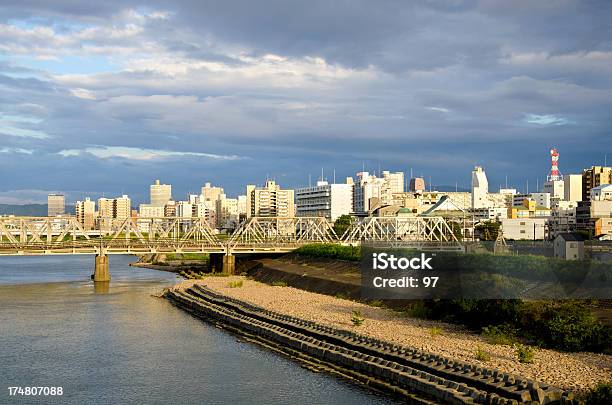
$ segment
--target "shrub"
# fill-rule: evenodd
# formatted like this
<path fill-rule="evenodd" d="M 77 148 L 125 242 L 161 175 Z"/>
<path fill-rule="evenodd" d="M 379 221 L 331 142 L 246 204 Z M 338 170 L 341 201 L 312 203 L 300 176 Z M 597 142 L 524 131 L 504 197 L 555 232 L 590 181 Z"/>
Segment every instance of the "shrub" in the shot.
<path fill-rule="evenodd" d="M 383 306 L 383 302 L 380 300 L 374 300 L 367 303 L 371 306 L 376 307 L 381 307 Z"/>
<path fill-rule="evenodd" d="M 438 327 L 433 327 L 429 329 L 429 332 L 431 337 L 435 337 L 441 335 L 442 335 L 442 329 Z"/>
<path fill-rule="evenodd" d="M 515 352 L 518 358 L 519 362 L 524 363 L 533 363 L 534 359 L 534 350 L 529 346 L 521 344 L 516 344 L 515 347 Z"/>
<path fill-rule="evenodd" d="M 351 322 L 352 322 L 354 326 L 361 326 L 364 322 L 365 319 L 363 317 L 361 311 L 357 310 L 353 310 L 355 311 L 352 311 L 352 315 Z"/>
<path fill-rule="evenodd" d="M 239 288 L 243 286 L 243 280 L 236 280 L 238 281 L 233 281 L 228 284 L 229 287 L 232 288 Z"/>
<path fill-rule="evenodd" d="M 490 361 L 491 356 L 490 355 L 489 353 L 485 351 L 479 346 L 478 346 L 475 353 L 475 359 L 481 361 L 486 362 Z"/>
<path fill-rule="evenodd" d="M 492 325 L 482 328 L 482 335 L 489 343 L 499 345 L 510 345 L 514 343 L 516 339 L 515 334 L 515 330 L 510 325 L 506 324 L 496 326 Z"/>
<path fill-rule="evenodd" d="M 274 281 L 270 284 L 273 286 L 283 287 L 287 287 L 287 283 L 284 281 Z"/>
<path fill-rule="evenodd" d="M 337 245 L 339 244 L 326 243 L 328 244 L 311 244 L 305 245 L 295 250 L 294 252 L 300 255 L 314 257 L 328 258 L 351 261 L 361 261 L 361 251 L 359 247 Z"/>
<path fill-rule="evenodd" d="M 425 303 L 424 303 L 420 301 L 413 304 L 409 307 L 407 311 L 409 316 L 410 316 L 415 318 L 424 319 L 430 318 L 431 314 L 431 310 L 427 307 Z"/>
<path fill-rule="evenodd" d="M 612 381 L 605 383 L 600 383 L 587 394 L 586 403 L 590 405 L 606 405 L 612 403 Z"/>

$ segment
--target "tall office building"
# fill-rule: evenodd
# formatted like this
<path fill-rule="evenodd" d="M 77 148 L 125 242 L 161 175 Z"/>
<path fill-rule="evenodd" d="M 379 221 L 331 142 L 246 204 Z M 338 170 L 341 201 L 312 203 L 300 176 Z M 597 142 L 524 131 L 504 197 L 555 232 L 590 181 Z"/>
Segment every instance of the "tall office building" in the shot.
<path fill-rule="evenodd" d="M 247 217 L 295 217 L 294 194 L 294 190 L 284 190 L 272 180 L 267 180 L 264 186 L 260 188 L 253 185 L 247 185 Z"/>
<path fill-rule="evenodd" d="M 369 172 L 357 172 L 357 181 L 356 181 L 353 188 L 353 212 L 359 215 L 366 215 L 369 211 L 377 206 L 381 205 L 384 193 L 385 184 L 385 180 L 369 174 Z"/>
<path fill-rule="evenodd" d="M 564 180 L 564 201 L 582 201 L 582 175 L 578 174 L 571 174 L 564 176 L 563 182 Z"/>
<path fill-rule="evenodd" d="M 48 194 L 48 216 L 51 217 L 59 215 L 65 215 L 65 196 L 60 194 Z"/>
<path fill-rule="evenodd" d="M 475 209 L 480 208 L 484 208 L 488 207 L 488 182 L 485 171 L 480 166 L 476 166 L 472 172 L 471 192 L 472 196 L 472 208 Z"/>
<path fill-rule="evenodd" d="M 75 204 L 75 212 L 77 220 L 82 225 L 85 230 L 89 230 L 94 229 L 95 206 L 95 202 L 91 201 L 88 196 L 84 201 L 77 201 Z"/>
<path fill-rule="evenodd" d="M 165 206 L 167 202 L 172 199 L 171 192 L 171 185 L 164 184 L 160 184 L 160 180 L 155 180 L 154 184 L 150 186 L 150 205 L 159 206 Z"/>
<path fill-rule="evenodd" d="M 333 221 L 342 215 L 347 215 L 351 213 L 353 209 L 353 184 L 329 184 L 325 181 L 319 181 L 316 186 L 297 188 L 296 195 L 297 217 L 316 217 L 321 216 Z"/>
<path fill-rule="evenodd" d="M 612 184 L 612 167 L 593 166 L 589 169 L 583 170 L 582 179 L 582 201 L 588 201 L 590 197 L 590 190 L 595 187 L 605 184 Z"/>

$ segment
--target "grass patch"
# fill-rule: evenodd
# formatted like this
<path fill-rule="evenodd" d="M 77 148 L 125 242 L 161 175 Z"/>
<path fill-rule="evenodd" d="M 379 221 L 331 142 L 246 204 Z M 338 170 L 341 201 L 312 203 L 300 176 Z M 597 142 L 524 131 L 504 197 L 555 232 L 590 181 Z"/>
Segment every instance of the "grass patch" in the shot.
<path fill-rule="evenodd" d="M 515 343 L 515 352 L 520 363 L 533 363 L 535 354 L 534 349 L 529 346 L 517 343 L 516 345 Z"/>
<path fill-rule="evenodd" d="M 490 361 L 491 357 L 489 353 L 485 351 L 479 346 L 478 346 L 475 353 L 475 359 L 481 361 L 486 362 Z"/>
<path fill-rule="evenodd" d="M 354 326 L 360 326 L 364 323 L 365 319 L 364 319 L 360 310 L 353 310 L 352 313 L 351 321 Z"/>
<path fill-rule="evenodd" d="M 243 287 L 243 280 L 236 280 L 238 281 L 233 281 L 229 283 L 228 282 L 228 287 L 233 288 L 238 288 Z"/>
<path fill-rule="evenodd" d="M 287 283 L 284 281 L 274 281 L 270 284 L 273 286 L 280 287 L 287 287 Z"/>
<path fill-rule="evenodd" d="M 429 333 L 431 337 L 434 337 L 442 335 L 442 329 L 439 327 L 433 327 L 429 329 Z"/>

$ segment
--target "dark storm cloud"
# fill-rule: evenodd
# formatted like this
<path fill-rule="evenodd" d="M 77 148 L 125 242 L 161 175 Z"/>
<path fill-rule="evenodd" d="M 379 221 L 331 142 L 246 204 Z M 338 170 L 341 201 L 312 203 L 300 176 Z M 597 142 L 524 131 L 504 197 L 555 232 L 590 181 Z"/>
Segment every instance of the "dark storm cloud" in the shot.
<path fill-rule="evenodd" d="M 0 191 L 24 189 L 125 192 L 144 199 L 149 181 L 158 176 L 174 184 L 178 194 L 197 189 L 205 180 L 224 184 L 232 195 L 242 191 L 245 183 L 261 183 L 268 175 L 291 187 L 306 184 L 309 171 L 315 179 L 323 166 L 329 178 L 335 168 L 338 180 L 363 168 L 401 170 L 432 176 L 433 184 L 467 186 L 472 165 L 484 165 L 494 186 L 507 176 L 518 185 L 544 177 L 548 168 L 548 149 L 555 144 L 561 151 L 561 171 L 574 172 L 600 161 L 612 144 L 612 39 L 612 3 L 605 1 L 358 1 L 180 1 L 174 2 L 108 1 L 95 3 L 63 1 L 15 1 L 0 7 L 0 171 L 7 172 L 19 164 L 24 166 L 22 179 L 5 176 Z"/>

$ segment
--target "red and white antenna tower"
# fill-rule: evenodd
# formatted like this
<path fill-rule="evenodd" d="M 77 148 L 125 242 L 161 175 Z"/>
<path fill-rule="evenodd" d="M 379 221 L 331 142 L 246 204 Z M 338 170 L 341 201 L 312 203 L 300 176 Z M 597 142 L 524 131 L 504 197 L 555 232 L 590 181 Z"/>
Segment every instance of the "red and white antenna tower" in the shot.
<path fill-rule="evenodd" d="M 562 180 L 562 176 L 559 171 L 558 166 L 559 154 L 556 148 L 554 148 L 550 150 L 551 160 L 551 170 L 549 176 L 547 176 L 547 180 L 549 181 L 553 181 Z"/>

